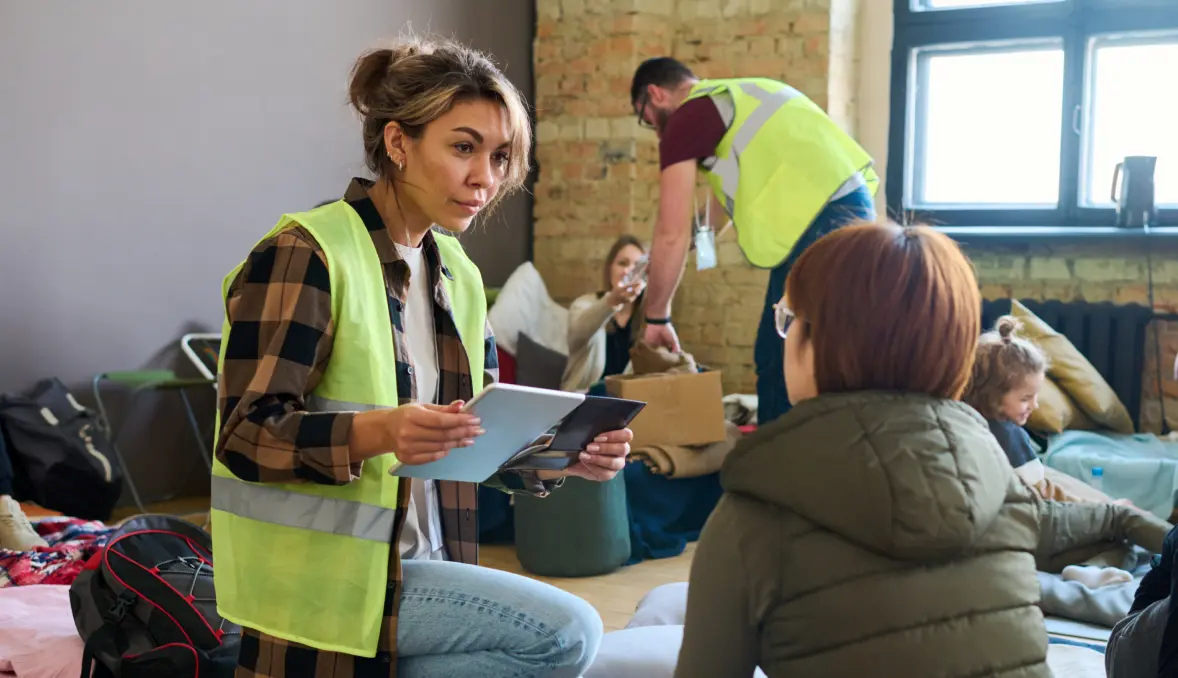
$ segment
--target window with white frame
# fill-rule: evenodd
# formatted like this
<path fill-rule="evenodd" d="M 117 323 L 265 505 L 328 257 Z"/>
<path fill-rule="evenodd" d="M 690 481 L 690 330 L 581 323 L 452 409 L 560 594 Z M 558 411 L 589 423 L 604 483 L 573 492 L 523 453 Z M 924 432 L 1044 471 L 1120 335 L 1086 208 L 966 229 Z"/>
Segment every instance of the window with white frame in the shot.
<path fill-rule="evenodd" d="M 1097 226 L 1114 224 L 1114 173 L 1125 156 L 1156 156 L 1155 193 L 1160 225 L 1178 225 L 1178 0 L 896 0 L 887 199 L 890 212 L 928 222 L 961 226 Z"/>

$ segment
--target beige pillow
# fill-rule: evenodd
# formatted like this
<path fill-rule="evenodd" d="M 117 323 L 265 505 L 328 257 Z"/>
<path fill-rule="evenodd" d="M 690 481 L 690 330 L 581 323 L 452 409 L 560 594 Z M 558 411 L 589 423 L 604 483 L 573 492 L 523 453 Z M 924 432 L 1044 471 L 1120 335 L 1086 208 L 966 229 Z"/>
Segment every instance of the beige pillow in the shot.
<path fill-rule="evenodd" d="M 1098 427 L 1061 389 L 1049 376 L 1044 381 L 1038 397 L 1038 406 L 1032 413 L 1026 425 L 1028 429 L 1045 434 L 1057 434 L 1067 430 L 1091 430 Z"/>
<path fill-rule="evenodd" d="M 1126 408 L 1109 385 L 1092 365 L 1074 346 L 1069 340 L 1035 315 L 1016 300 L 1012 300 L 1012 314 L 1023 323 L 1022 336 L 1036 343 L 1048 356 L 1050 361 L 1048 374 L 1066 395 L 1099 427 L 1126 434 L 1134 432 L 1132 420 Z"/>

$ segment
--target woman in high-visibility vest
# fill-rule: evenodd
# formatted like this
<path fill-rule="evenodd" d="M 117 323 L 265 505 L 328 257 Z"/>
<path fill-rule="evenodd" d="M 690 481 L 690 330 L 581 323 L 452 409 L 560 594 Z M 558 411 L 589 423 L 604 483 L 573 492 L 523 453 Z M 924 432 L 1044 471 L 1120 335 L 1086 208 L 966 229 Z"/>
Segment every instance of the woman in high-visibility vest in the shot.
<path fill-rule="evenodd" d="M 362 118 L 365 158 L 377 181 L 354 179 L 341 199 L 302 213 L 285 215 L 225 279 L 226 316 L 220 360 L 218 431 L 212 486 L 212 522 L 219 612 L 243 628 L 238 676 L 580 676 L 594 656 L 603 630 L 599 615 L 585 601 L 538 581 L 477 566 L 477 485 L 392 478 L 387 473 L 394 461 L 412 465 L 433 461 L 481 436 L 480 422 L 459 409 L 497 375 L 496 348 L 487 321 L 482 277 L 455 237 L 481 212 L 524 181 L 531 143 L 528 115 L 517 91 L 487 58 L 458 44 L 411 42 L 361 56 L 352 73 L 350 100 Z M 600 481 L 612 478 L 624 465 L 632 433 L 628 429 L 605 434 L 585 450 L 576 466 L 563 473 L 507 472 L 490 481 L 502 490 L 545 495 L 570 475 Z"/>

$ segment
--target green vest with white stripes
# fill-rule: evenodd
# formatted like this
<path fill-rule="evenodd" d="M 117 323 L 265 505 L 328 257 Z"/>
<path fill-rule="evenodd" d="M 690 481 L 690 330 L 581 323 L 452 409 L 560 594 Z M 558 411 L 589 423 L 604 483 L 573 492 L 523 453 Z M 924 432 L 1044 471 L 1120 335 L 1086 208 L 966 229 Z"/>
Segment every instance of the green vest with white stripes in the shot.
<path fill-rule="evenodd" d="M 785 261 L 804 232 L 840 188 L 860 172 L 869 191 L 874 195 L 880 183 L 871 158 L 861 146 L 829 118 L 825 112 L 800 92 L 781 82 L 760 78 L 702 80 L 693 87 L 687 100 L 707 95 L 734 112 L 733 119 L 712 157 L 702 161 L 702 168 L 715 194 L 733 222 L 742 252 L 753 266 L 772 269 Z"/>
<path fill-rule="evenodd" d="M 211 531 L 216 562 L 215 577 L 218 611 L 226 619 L 261 632 L 320 649 L 367 657 L 375 657 L 385 605 L 391 544 L 395 544 L 398 479 L 387 474 L 395 458 L 390 453 L 364 461 L 359 478 L 343 486 L 311 483 L 267 484 L 242 481 L 216 460 L 212 476 Z M 321 381 L 306 399 L 307 411 L 358 411 L 397 407 L 396 360 L 387 293 L 379 256 L 362 219 L 346 202 L 338 201 L 308 212 L 283 216 L 266 238 L 297 224 L 305 227 L 323 248 L 329 273 L 334 332 L 332 354 Z M 456 325 L 469 361 L 473 392 L 482 390 L 486 299 L 480 272 L 454 237 L 434 232 L 441 256 L 454 280 L 443 277 Z M 218 366 L 221 372 L 233 338 L 226 318 Z M 224 279 L 224 295 L 241 268 L 240 264 Z"/>

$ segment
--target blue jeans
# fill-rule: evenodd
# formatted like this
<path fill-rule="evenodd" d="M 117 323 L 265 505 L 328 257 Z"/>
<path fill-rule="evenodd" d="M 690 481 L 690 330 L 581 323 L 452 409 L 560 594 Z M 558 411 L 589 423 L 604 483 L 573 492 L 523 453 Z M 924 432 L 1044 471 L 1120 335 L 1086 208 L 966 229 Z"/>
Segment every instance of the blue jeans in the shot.
<path fill-rule="evenodd" d="M 601 617 L 586 601 L 547 584 L 518 575 L 482 567 L 453 562 L 403 560 L 403 589 L 397 625 L 398 675 L 407 678 L 455 678 L 468 676 L 484 678 L 532 677 L 575 678 L 582 675 L 596 655 L 603 630 Z"/>
<path fill-rule="evenodd" d="M 812 244 L 822 236 L 848 223 L 862 219 L 875 219 L 874 203 L 870 194 L 864 187 L 827 205 L 801 237 L 786 260 L 771 271 L 762 314 L 755 341 L 754 356 L 757 379 L 758 411 L 758 425 L 769 424 L 791 408 L 784 376 L 784 346 L 776 330 L 773 306 L 781 299 L 789 272 L 797 258 Z"/>

